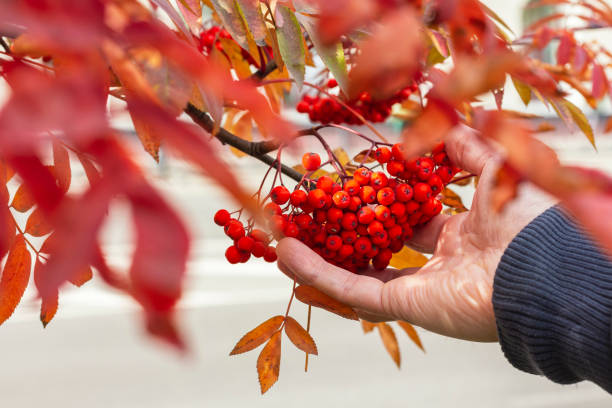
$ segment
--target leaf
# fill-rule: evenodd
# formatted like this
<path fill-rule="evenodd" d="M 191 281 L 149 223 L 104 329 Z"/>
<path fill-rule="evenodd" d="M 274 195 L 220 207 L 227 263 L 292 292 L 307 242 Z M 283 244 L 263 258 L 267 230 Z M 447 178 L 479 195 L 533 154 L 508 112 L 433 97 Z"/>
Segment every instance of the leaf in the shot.
<path fill-rule="evenodd" d="M 279 315 L 271 318 L 262 323 L 254 329 L 250 331 L 241 338 L 230 353 L 230 355 L 235 355 L 244 353 L 252 350 L 258 347 L 269 339 L 277 332 L 284 320 L 284 316 Z"/>
<path fill-rule="evenodd" d="M 172 21 L 182 33 L 186 41 L 190 42 L 192 45 L 194 42 L 193 38 L 188 28 L 185 24 L 181 17 L 168 0 L 150 0 L 165 11 Z"/>
<path fill-rule="evenodd" d="M 240 46 L 246 50 L 249 49 L 246 30 L 237 4 L 234 0 L 211 0 L 215 10 L 223 23 L 225 29 L 230 33 L 233 38 Z"/>
<path fill-rule="evenodd" d="M 464 205 L 459 195 L 449 188 L 445 188 L 442 192 L 442 204 L 455 209 L 458 213 L 469 211 Z"/>
<path fill-rule="evenodd" d="M 94 183 L 100 179 L 100 174 L 98 170 L 91 160 L 84 155 L 77 152 L 77 156 L 80 161 L 85 172 L 90 185 Z"/>
<path fill-rule="evenodd" d="M 608 132 L 612 131 L 612 118 L 609 118 L 606 122 L 604 128 L 604 133 L 610 133 Z"/>
<path fill-rule="evenodd" d="M 244 140 L 251 141 L 253 137 L 252 132 L 253 128 L 251 115 L 247 112 L 242 112 L 238 118 L 227 130 Z M 246 154 L 239 150 L 234 148 L 231 148 L 233 154 L 239 157 L 244 157 Z"/>
<path fill-rule="evenodd" d="M 267 33 L 267 31 L 261 9 L 259 0 L 236 0 L 240 11 L 246 22 L 252 36 L 254 40 L 258 45 L 263 46 L 267 45 L 265 40 Z"/>
<path fill-rule="evenodd" d="M 274 334 L 262 350 L 257 361 L 257 369 L 262 395 L 278 380 L 280 367 L 281 349 L 281 343 L 282 333 L 279 331 Z"/>
<path fill-rule="evenodd" d="M 513 77 L 512 76 L 512 81 L 516 90 L 526 107 L 530 102 L 531 100 L 531 89 L 528 85 L 521 81 Z"/>
<path fill-rule="evenodd" d="M 353 161 L 358 164 L 363 162 L 365 164 L 375 162 L 376 160 L 373 156 L 374 151 L 372 150 L 367 149 L 363 150 L 353 157 Z M 365 158 L 368 153 L 370 153 L 369 154 L 366 160 Z"/>
<path fill-rule="evenodd" d="M 392 328 L 389 324 L 383 322 L 381 323 L 377 323 L 377 327 L 385 348 L 399 369 L 401 360 L 399 346 L 395 334 Z"/>
<path fill-rule="evenodd" d="M 11 203 L 11 207 L 20 212 L 26 212 L 32 208 L 35 203 L 33 198 L 26 186 L 24 184 L 20 185 L 15 194 Z"/>
<path fill-rule="evenodd" d="M 556 127 L 552 124 L 550 122 L 544 121 L 542 122 L 540 122 L 535 130 L 536 132 L 541 133 L 552 131 L 556 130 Z"/>
<path fill-rule="evenodd" d="M 346 151 L 341 147 L 340 147 L 333 150 L 333 153 L 338 160 L 342 166 L 344 166 L 350 162 L 350 159 Z"/>
<path fill-rule="evenodd" d="M 404 248 L 399 252 L 393 255 L 390 262 L 390 265 L 395 268 L 400 269 L 417 267 L 421 267 L 427 263 L 428 261 L 427 257 L 417 251 L 410 248 L 404 245 Z"/>
<path fill-rule="evenodd" d="M 565 99 L 561 99 L 561 103 L 569 112 L 573 120 L 587 138 L 593 147 L 597 149 L 595 142 L 594 135 L 592 128 L 588 120 L 585 115 L 577 106 Z"/>
<path fill-rule="evenodd" d="M 302 87 L 305 73 L 305 57 L 306 53 L 301 28 L 297 19 L 293 12 L 287 7 L 283 5 L 278 5 L 275 14 L 277 39 L 281 55 L 285 65 L 296 82 L 299 89 Z"/>
<path fill-rule="evenodd" d="M 310 335 L 296 320 L 289 316 L 286 319 L 284 328 L 285 332 L 294 345 L 301 350 L 309 354 L 317 355 L 318 353 L 317 348 L 315 342 Z"/>
<path fill-rule="evenodd" d="M 363 328 L 364 333 L 366 333 L 366 334 L 372 331 L 373 331 L 376 326 L 376 324 L 365 320 L 361 320 L 362 330 Z"/>
<path fill-rule="evenodd" d="M 192 32 L 197 33 L 201 26 L 202 11 L 201 4 L 200 0 L 179 0 L 177 4 L 180 11 Z"/>
<path fill-rule="evenodd" d="M 41 297 L 41 301 L 40 318 L 43 327 L 46 327 L 56 314 L 58 307 L 58 291 L 56 291 L 52 294 L 46 295 Z M 43 268 L 43 264 L 37 259 L 35 263 L 34 270 L 34 281 L 37 285 L 41 278 L 40 275 Z"/>
<path fill-rule="evenodd" d="M 25 232 L 31 235 L 36 237 L 40 237 L 49 234 L 52 230 L 51 224 L 47 221 L 45 216 L 42 211 L 37 207 L 30 215 L 27 220 L 26 225 Z"/>
<path fill-rule="evenodd" d="M 91 266 L 87 266 L 83 268 L 78 272 L 78 273 L 69 279 L 69 282 L 78 287 L 80 287 L 89 281 L 93 278 L 93 272 Z"/>
<path fill-rule="evenodd" d="M 156 134 L 154 129 L 146 122 L 135 116 L 130 113 L 131 118 L 137 135 L 145 151 L 151 155 L 156 162 L 159 162 L 159 152 L 161 141 L 160 135 Z"/>
<path fill-rule="evenodd" d="M 413 342 L 424 352 L 425 352 L 425 350 L 423 346 L 420 338 L 417 332 L 414 327 L 410 324 L 406 322 L 402 321 L 397 321 L 398 325 L 402 328 Z"/>
<path fill-rule="evenodd" d="M 317 289 L 313 287 L 305 285 L 299 285 L 295 291 L 295 297 L 303 303 L 316 307 L 322 308 L 345 318 L 353 320 L 358 320 L 357 312 L 350 307 L 340 302 L 321 292 Z"/>
<path fill-rule="evenodd" d="M 71 182 L 71 173 L 70 160 L 69 155 L 67 149 L 60 144 L 57 140 L 53 140 L 53 145 L 54 174 L 58 182 L 60 189 L 65 193 L 67 192 L 70 186 Z"/>
<path fill-rule="evenodd" d="M 608 90 L 609 86 L 608 80 L 605 73 L 604 68 L 598 64 L 593 64 L 592 81 L 592 96 L 597 100 L 603 98 Z"/>
<path fill-rule="evenodd" d="M 24 235 L 19 235 L 14 240 L 6 261 L 0 281 L 0 325 L 6 321 L 13 313 L 20 301 L 25 291 L 29 281 L 31 265 L 31 255 L 26 246 Z"/>
<path fill-rule="evenodd" d="M 13 243 L 17 232 L 16 224 L 11 212 L 7 206 L 0 206 L 0 259 L 3 259 L 6 254 Z M 9 195 L 5 185 L 4 190 L 4 194 Z"/>

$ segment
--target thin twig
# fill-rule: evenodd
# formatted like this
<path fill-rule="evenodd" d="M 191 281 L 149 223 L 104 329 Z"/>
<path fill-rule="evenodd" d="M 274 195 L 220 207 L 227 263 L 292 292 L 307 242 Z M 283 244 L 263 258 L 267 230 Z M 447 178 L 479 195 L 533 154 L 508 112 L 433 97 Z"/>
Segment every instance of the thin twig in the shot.
<path fill-rule="evenodd" d="M 6 42 L 5 42 L 4 38 L 0 37 L 0 45 L 3 47 L 7 54 L 10 54 L 10 48 Z"/>

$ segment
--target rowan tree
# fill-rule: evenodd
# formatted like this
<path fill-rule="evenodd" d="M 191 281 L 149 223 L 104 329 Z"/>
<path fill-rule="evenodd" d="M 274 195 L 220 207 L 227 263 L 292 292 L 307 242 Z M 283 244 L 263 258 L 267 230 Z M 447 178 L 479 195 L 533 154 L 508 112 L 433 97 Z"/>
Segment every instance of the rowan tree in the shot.
<path fill-rule="evenodd" d="M 0 173 L 4 206 L 0 218 L 0 257 L 6 257 L 0 283 L 0 324 L 12 315 L 32 277 L 41 299 L 40 321 L 46 327 L 57 313 L 59 294 L 66 283 L 80 286 L 95 277 L 141 304 L 148 333 L 180 349 L 186 347 L 175 321 L 175 306 L 181 297 L 190 243 L 187 228 L 129 155 L 124 136 L 110 125 L 112 117 L 127 111 L 144 149 L 157 161 L 161 150 L 183 159 L 229 192 L 238 207 L 209 216 L 228 234 L 227 258 L 232 264 L 258 258 L 275 262 L 274 241 L 290 235 L 302 240 L 330 262 L 350 269 L 422 266 L 428 258 L 402 245 L 411 233 L 441 212 L 454 213 L 468 211 L 451 187 L 473 182 L 475 177 L 453 166 L 444 152 L 444 138 L 455 126 L 473 127 L 480 140 L 505 152 L 491 205 L 499 212 L 515 195 L 519 184 L 527 181 L 558 197 L 608 252 L 612 250 L 612 178 L 593 169 L 562 166 L 554 152 L 536 137 L 551 125 L 503 107 L 505 87 L 514 86 L 528 110 L 534 98 L 558 115 L 570 129 L 577 127 L 595 147 L 595 135 L 584 113 L 566 97 L 577 93 L 593 108 L 612 92 L 607 75 L 612 54 L 602 43 L 578 41 L 577 31 L 612 26 L 612 8 L 603 0 L 541 0 L 528 3 L 531 9 L 558 7 L 517 35 L 502 19 L 478 0 L 176 0 L 7 0 L 0 2 L 0 75 L 11 91 L 0 111 Z M 313 288 L 294 284 L 286 312 L 262 323 L 240 340 L 230 354 L 244 353 L 266 343 L 257 362 L 262 393 L 278 380 L 283 332 L 307 356 L 318 352 L 309 331 L 289 315 L 293 299 L 358 321 L 355 311 Z M 135 251 L 128 271 L 115 270 L 107 264 L 97 236 L 110 205 L 119 198 L 128 201 L 135 233 Z M 257 192 L 244 188 L 223 157 L 230 154 L 255 158 L 268 168 Z M 362 322 L 365 333 L 377 328 L 392 359 L 401 364 L 395 333 L 389 324 Z M 281 152 L 308 137 L 324 151 L 323 157 L 305 150 L 302 163 L 288 163 Z M 330 146 L 328 131 L 341 132 L 351 137 L 350 147 L 364 145 L 359 154 L 349 158 L 347 146 Z M 71 188 L 72 168 L 81 165 L 90 184 L 83 192 Z M 285 116 L 293 108 L 312 124 L 301 130 Z M 402 129 L 384 137 L 379 123 L 393 119 Z M 580 23 L 572 28 L 553 23 L 567 17 L 567 5 Z M 419 336 L 408 322 L 397 323 L 421 349 Z M 556 47 L 554 61 L 541 61 L 541 49 Z M 491 94 L 497 106 L 491 110 L 480 101 Z M 28 214 L 25 226 L 16 222 L 15 213 Z M 44 238 L 43 245 L 34 245 L 32 237 Z M 301 96 L 294 108 L 291 91 Z"/>

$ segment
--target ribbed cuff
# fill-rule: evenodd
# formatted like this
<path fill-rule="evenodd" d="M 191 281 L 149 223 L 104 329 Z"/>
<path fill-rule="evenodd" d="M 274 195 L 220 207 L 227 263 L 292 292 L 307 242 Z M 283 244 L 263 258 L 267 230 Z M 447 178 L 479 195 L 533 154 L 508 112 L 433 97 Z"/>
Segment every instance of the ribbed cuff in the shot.
<path fill-rule="evenodd" d="M 586 380 L 595 382 L 607 391 L 612 393 L 612 342 L 610 330 L 612 323 L 612 265 L 608 257 L 557 207 L 553 207 L 534 220 L 517 235 L 506 250 L 498 266 L 494 282 L 493 302 L 500 342 L 505 355 L 512 365 L 519 369 L 530 373 L 544 375 L 554 382 L 568 384 Z"/>

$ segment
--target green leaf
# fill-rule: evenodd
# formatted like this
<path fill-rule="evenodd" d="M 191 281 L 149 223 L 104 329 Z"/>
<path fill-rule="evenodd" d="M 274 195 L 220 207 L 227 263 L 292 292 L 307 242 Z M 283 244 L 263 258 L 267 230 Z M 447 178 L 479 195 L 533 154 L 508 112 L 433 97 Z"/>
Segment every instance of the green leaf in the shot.
<path fill-rule="evenodd" d="M 238 8 L 245 20 L 249 30 L 252 35 L 254 40 L 259 46 L 266 46 L 266 32 L 267 32 L 260 6 L 260 0 L 236 0 Z"/>
<path fill-rule="evenodd" d="M 295 15 L 306 31 L 313 44 L 315 49 L 323 62 L 330 71 L 338 83 L 341 90 L 346 94 L 348 93 L 348 75 L 346 61 L 344 51 L 341 43 L 330 46 L 325 46 L 319 39 L 315 27 L 315 21 L 312 17 L 299 13 Z"/>
<path fill-rule="evenodd" d="M 296 82 L 299 88 L 301 88 L 304 80 L 305 70 L 305 50 L 302 31 L 298 21 L 294 13 L 286 6 L 278 5 L 275 14 L 276 26 L 276 31 L 280 52 L 283 60 L 289 72 Z"/>
<path fill-rule="evenodd" d="M 248 50 L 247 33 L 237 4 L 235 0 L 211 0 L 212 3 L 224 26 L 238 44 L 246 50 Z"/>
<path fill-rule="evenodd" d="M 516 90 L 518 93 L 521 99 L 525 105 L 526 106 L 530 103 L 531 99 L 531 89 L 528 85 L 521 81 L 515 78 L 512 78 L 512 81 Z"/>
<path fill-rule="evenodd" d="M 593 147 L 597 150 L 594 137 L 594 133 L 592 128 L 587 118 L 583 112 L 575 105 L 568 100 L 562 99 L 561 102 L 562 106 L 565 107 L 571 116 L 575 124 L 577 125 L 587 138 Z"/>

